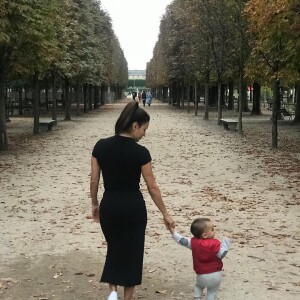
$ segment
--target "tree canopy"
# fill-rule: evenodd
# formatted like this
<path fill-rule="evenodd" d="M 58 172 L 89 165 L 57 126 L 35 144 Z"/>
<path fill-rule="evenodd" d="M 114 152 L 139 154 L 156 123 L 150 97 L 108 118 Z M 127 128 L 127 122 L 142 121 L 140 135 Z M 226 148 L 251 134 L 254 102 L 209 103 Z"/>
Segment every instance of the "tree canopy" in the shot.
<path fill-rule="evenodd" d="M 89 84 L 97 86 L 106 85 L 126 87 L 128 79 L 128 71 L 127 62 L 118 40 L 112 28 L 112 23 L 109 14 L 101 8 L 101 2 L 97 0 L 52 0 L 48 1 L 40 0 L 0 0 L 0 149 L 7 149 L 7 143 L 5 117 L 5 105 L 4 90 L 7 79 L 22 78 L 27 78 L 37 74 L 38 78 L 42 79 L 50 74 L 54 73 L 74 84 Z"/>
<path fill-rule="evenodd" d="M 254 80 L 263 78 L 270 81 L 272 76 L 272 68 L 278 69 L 288 84 L 294 84 L 299 81 L 300 43 L 300 8 L 297 0 L 276 0 L 272 1 L 262 0 L 174 0 L 168 7 L 166 12 L 161 21 L 159 38 L 154 49 L 153 57 L 148 65 L 147 81 L 150 86 L 155 87 L 168 84 L 173 81 L 183 79 L 187 81 L 194 79 L 203 81 L 208 70 L 211 70 L 210 82 L 214 82 L 219 75 L 224 82 L 229 78 L 239 79 L 239 72 L 244 71 L 243 78 Z"/>

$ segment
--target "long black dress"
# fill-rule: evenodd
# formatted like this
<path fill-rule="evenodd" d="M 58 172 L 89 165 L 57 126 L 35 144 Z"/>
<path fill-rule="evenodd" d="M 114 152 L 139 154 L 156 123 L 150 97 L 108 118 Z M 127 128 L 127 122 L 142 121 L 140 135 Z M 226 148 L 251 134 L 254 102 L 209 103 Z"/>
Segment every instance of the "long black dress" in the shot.
<path fill-rule="evenodd" d="M 139 186 L 141 174 L 141 166 L 151 162 L 151 157 L 149 151 L 144 147 L 138 144 L 131 138 L 116 135 L 106 139 L 99 140 L 95 146 L 92 154 L 97 160 L 102 171 L 105 190 L 100 205 L 100 224 L 107 243 L 107 254 L 101 281 L 104 282 L 129 287 L 141 284 L 143 263 L 145 232 L 147 221 L 147 215 L 145 203 Z"/>

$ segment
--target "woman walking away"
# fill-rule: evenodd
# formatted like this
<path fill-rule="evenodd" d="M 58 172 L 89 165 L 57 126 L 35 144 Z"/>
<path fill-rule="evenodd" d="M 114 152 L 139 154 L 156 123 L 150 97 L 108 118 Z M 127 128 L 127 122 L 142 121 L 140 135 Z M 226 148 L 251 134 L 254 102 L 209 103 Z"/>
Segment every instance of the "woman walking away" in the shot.
<path fill-rule="evenodd" d="M 118 300 L 117 289 L 119 285 L 124 287 L 124 300 L 131 300 L 136 285 L 140 285 L 142 281 L 142 276 L 145 234 L 147 219 L 147 213 L 145 203 L 140 188 L 140 177 L 143 176 L 152 199 L 162 214 L 166 226 L 169 230 L 174 227 L 174 223 L 165 206 L 153 174 L 150 154 L 148 150 L 137 143 L 145 134 L 149 125 L 150 117 L 143 109 L 139 107 L 137 102 L 132 102 L 127 104 L 118 119 L 115 126 L 115 135 L 98 141 L 93 149 L 91 163 L 91 184 L 92 212 L 94 221 L 99 222 L 99 215 L 101 227 L 107 243 L 107 254 L 101 281 L 109 284 L 110 294 L 107 300 Z M 97 194 L 101 172 L 104 180 L 104 193 L 99 207 Z"/>
<path fill-rule="evenodd" d="M 152 96 L 151 91 L 148 91 L 146 95 L 146 103 L 149 107 L 151 105 L 152 101 Z"/>
<path fill-rule="evenodd" d="M 143 105 L 145 108 L 146 98 L 146 93 L 144 90 L 142 93 L 142 99 Z"/>

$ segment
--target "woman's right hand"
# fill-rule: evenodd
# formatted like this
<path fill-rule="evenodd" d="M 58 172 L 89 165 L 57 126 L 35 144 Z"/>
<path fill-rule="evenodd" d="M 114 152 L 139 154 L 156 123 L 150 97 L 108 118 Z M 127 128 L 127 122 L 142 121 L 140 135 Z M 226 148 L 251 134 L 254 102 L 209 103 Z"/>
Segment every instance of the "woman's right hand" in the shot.
<path fill-rule="evenodd" d="M 170 230 L 173 228 L 175 228 L 175 223 L 172 217 L 167 213 L 163 215 L 164 217 L 164 221 L 167 229 Z"/>
<path fill-rule="evenodd" d="M 94 221 L 94 222 L 99 223 L 100 223 L 99 209 L 99 205 L 92 205 L 92 217 Z"/>

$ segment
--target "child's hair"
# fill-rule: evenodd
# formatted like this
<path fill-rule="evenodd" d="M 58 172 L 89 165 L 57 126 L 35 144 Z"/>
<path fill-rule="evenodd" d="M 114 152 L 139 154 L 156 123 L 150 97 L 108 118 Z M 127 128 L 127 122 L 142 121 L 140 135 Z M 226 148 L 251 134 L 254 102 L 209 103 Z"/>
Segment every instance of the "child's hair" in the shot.
<path fill-rule="evenodd" d="M 207 222 L 210 222 L 211 220 L 207 218 L 197 218 L 192 222 L 190 230 L 194 237 L 200 239 L 198 238 L 202 238 L 202 234 L 204 233 L 207 226 Z"/>

